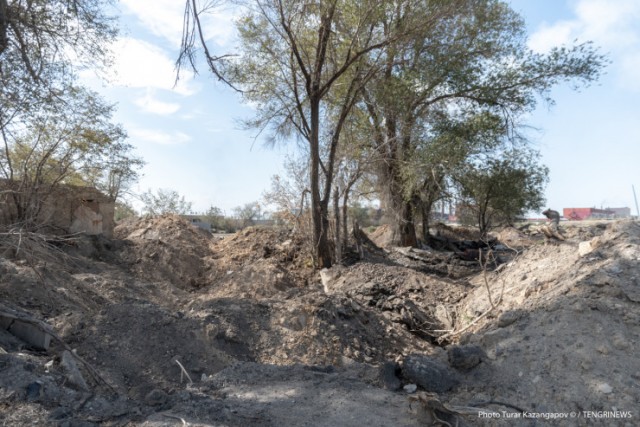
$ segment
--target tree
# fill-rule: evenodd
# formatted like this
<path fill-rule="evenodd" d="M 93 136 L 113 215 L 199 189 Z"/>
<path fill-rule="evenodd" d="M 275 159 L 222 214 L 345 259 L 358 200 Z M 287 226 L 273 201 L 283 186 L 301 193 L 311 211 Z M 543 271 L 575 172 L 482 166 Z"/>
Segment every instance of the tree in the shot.
<path fill-rule="evenodd" d="M 403 28 L 383 28 L 378 17 L 393 6 L 386 2 L 341 0 L 302 2 L 291 0 L 262 0 L 253 3 L 239 23 L 242 56 L 229 67 L 228 80 L 242 90 L 245 98 L 259 106 L 257 118 L 249 123 L 259 129 L 270 129 L 273 138 L 289 136 L 293 134 L 308 144 L 310 158 L 309 173 L 313 227 L 313 240 L 316 262 L 319 267 L 330 267 L 333 257 L 329 235 L 329 206 L 337 151 L 343 127 L 357 99 L 357 94 L 370 78 L 374 70 L 370 65 L 369 59 L 384 46 L 408 31 Z M 187 2 L 187 12 L 191 11 L 191 22 L 201 35 L 201 29 L 194 3 Z M 337 89 L 341 95 L 339 101 L 329 111 L 329 99 Z M 330 122 L 323 120 L 323 116 L 330 113 L 335 119 Z M 407 0 L 401 3 L 407 7 L 420 2 Z M 187 46 L 193 46 L 193 37 L 186 36 Z M 211 57 L 205 48 L 205 54 L 211 66 Z M 412 25 L 416 27 L 424 23 L 416 21 Z M 196 32 L 187 30 L 186 35 Z"/>
<path fill-rule="evenodd" d="M 5 180 L 6 192 L 4 196 L 10 200 L 16 214 L 9 221 L 23 224 L 29 228 L 39 225 L 41 209 L 57 186 L 63 184 L 84 185 L 101 183 L 100 178 L 112 170 L 111 160 L 115 155 L 121 160 L 120 169 L 129 179 L 136 179 L 139 159 L 128 157 L 131 146 L 124 143 L 126 135 L 120 126 L 110 122 L 113 106 L 106 103 L 93 92 L 71 85 L 60 95 L 61 103 L 34 106 L 28 116 L 20 117 L 20 125 L 0 133 L 3 149 L 0 153 L 0 174 Z M 113 201 L 118 196 L 114 192 Z"/>
<path fill-rule="evenodd" d="M 189 214 L 192 209 L 192 203 L 185 200 L 184 196 L 181 196 L 177 191 L 168 189 L 158 189 L 155 195 L 150 188 L 139 197 L 144 204 L 142 211 L 146 214 L 151 215 L 176 214 L 181 215 Z"/>
<path fill-rule="evenodd" d="M 136 217 L 137 213 L 134 208 L 130 204 L 125 201 L 116 201 L 115 205 L 114 220 L 119 221 L 127 218 Z"/>
<path fill-rule="evenodd" d="M 64 94 L 75 81 L 74 69 L 89 65 L 96 70 L 110 63 L 109 46 L 117 34 L 113 19 L 106 14 L 107 6 L 113 4 L 113 0 L 0 0 L 0 130 L 6 138 L 14 128 L 22 126 L 22 119 L 36 109 L 43 105 L 61 104 L 65 102 Z"/>
<path fill-rule="evenodd" d="M 412 203 L 422 219 L 422 240 L 429 245 L 430 236 L 429 232 L 430 218 L 435 203 L 440 200 L 452 198 L 452 175 L 463 169 L 467 161 L 484 153 L 488 153 L 505 143 L 505 135 L 508 130 L 500 116 L 486 112 L 463 114 L 454 117 L 448 112 L 433 120 L 429 136 L 418 140 L 408 159 L 402 166 L 401 173 L 405 198 Z"/>
<path fill-rule="evenodd" d="M 33 83 L 47 84 L 50 80 L 50 65 L 54 63 L 69 63 L 90 64 L 95 67 L 101 61 L 108 61 L 108 43 L 114 39 L 117 34 L 115 19 L 105 13 L 114 0 L 0 0 L 0 64 L 7 64 L 7 59 L 12 59 L 15 66 L 26 71 Z"/>
<path fill-rule="evenodd" d="M 228 230 L 228 225 L 225 218 L 223 210 L 215 206 L 211 206 L 204 214 L 204 220 L 210 224 L 213 230 Z"/>
<path fill-rule="evenodd" d="M 523 20 L 505 3 L 497 0 L 451 2 L 439 20 L 424 26 L 409 45 L 386 45 L 384 70 L 364 89 L 364 101 L 370 117 L 373 148 L 379 157 L 378 181 L 384 206 L 392 215 L 398 243 L 404 246 L 416 244 L 415 214 L 423 200 L 429 210 L 435 194 L 444 186 L 450 158 L 458 160 L 457 143 L 449 148 L 433 141 L 442 140 L 442 133 L 438 126 L 442 121 L 466 122 L 467 118 L 485 114 L 501 118 L 504 127 L 514 132 L 523 114 L 534 109 L 539 96 L 550 102 L 549 91 L 556 84 L 567 81 L 586 85 L 598 78 L 606 60 L 589 44 L 556 48 L 546 55 L 534 54 L 527 47 Z M 413 17 L 402 14 L 390 17 L 388 26 L 402 25 L 406 19 L 420 17 L 426 21 L 441 4 L 437 2 L 429 2 L 420 8 L 409 11 Z M 407 169 L 416 166 L 416 158 L 425 159 L 423 181 L 405 179 L 417 174 Z M 428 154 L 434 148 L 442 154 L 435 156 Z"/>
<path fill-rule="evenodd" d="M 274 216 L 285 223 L 293 224 L 297 226 L 308 204 L 306 200 L 309 192 L 309 185 L 307 168 L 308 162 L 305 156 L 299 157 L 286 156 L 284 163 L 285 176 L 276 175 L 272 176 L 270 189 L 263 192 L 262 198 L 265 204 L 272 207 L 275 211 Z"/>
<path fill-rule="evenodd" d="M 260 219 L 261 215 L 261 207 L 259 203 L 255 202 L 251 202 L 241 206 L 239 206 L 233 209 L 234 217 L 240 221 L 242 228 L 254 225 L 256 220 Z"/>
<path fill-rule="evenodd" d="M 61 184 L 94 185 L 105 191 L 115 200 L 126 187 L 138 178 L 137 171 L 142 165 L 142 161 L 131 153 L 132 147 L 124 142 L 126 135 L 120 126 L 110 123 L 113 106 L 108 105 L 95 94 L 80 87 L 75 82 L 77 69 L 87 65 L 99 70 L 110 62 L 109 45 L 116 35 L 115 21 L 106 12 L 113 0 L 0 0 L 0 136 L 3 150 L 0 156 L 0 169 L 8 188 L 4 196 L 10 198 L 16 212 L 10 220 L 31 227 L 38 225 L 40 210 L 55 187 Z"/>
<path fill-rule="evenodd" d="M 522 217 L 527 211 L 537 210 L 544 205 L 544 188 L 548 180 L 548 168 L 538 163 L 538 153 L 530 149 L 518 148 L 513 148 L 505 152 L 494 153 L 491 157 L 479 159 L 468 163 L 465 169 L 455 177 L 459 190 L 460 199 L 463 207 L 474 215 L 482 236 L 486 236 L 491 227 L 501 224 L 513 224 L 515 220 Z"/>

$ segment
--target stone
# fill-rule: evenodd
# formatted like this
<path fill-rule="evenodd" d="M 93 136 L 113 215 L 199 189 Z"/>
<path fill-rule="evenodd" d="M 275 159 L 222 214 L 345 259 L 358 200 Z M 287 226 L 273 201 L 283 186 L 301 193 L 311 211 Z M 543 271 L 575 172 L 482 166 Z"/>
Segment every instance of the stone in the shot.
<path fill-rule="evenodd" d="M 328 295 L 328 294 L 332 293 L 331 287 L 339 277 L 342 272 L 336 267 L 330 269 L 324 268 L 320 271 L 320 276 L 323 287 L 324 292 Z"/>
<path fill-rule="evenodd" d="M 486 359 L 486 355 L 482 349 L 482 348 L 476 345 L 466 345 L 460 346 L 456 345 L 451 347 L 447 351 L 449 364 L 454 368 L 461 370 L 469 370 L 477 366 L 484 359 Z"/>
<path fill-rule="evenodd" d="M 394 361 L 387 361 L 380 367 L 379 372 L 379 377 L 383 387 L 388 390 L 394 391 L 399 390 L 401 386 L 401 382 L 396 373 L 399 369 L 399 365 Z"/>
<path fill-rule="evenodd" d="M 446 365 L 425 355 L 413 354 L 404 358 L 403 362 L 402 371 L 403 376 L 427 391 L 439 393 L 448 391 L 454 387 L 458 382 L 456 374 Z"/>
<path fill-rule="evenodd" d="M 72 354 L 66 349 L 61 356 L 61 360 L 60 364 L 62 367 L 69 383 L 77 388 L 82 391 L 89 391 L 89 388 L 85 380 L 76 363 L 76 361 Z"/>
<path fill-rule="evenodd" d="M 578 252 L 581 257 L 586 255 L 592 252 L 594 249 L 592 246 L 590 241 L 584 241 L 579 243 L 578 248 Z"/>
<path fill-rule="evenodd" d="M 415 393 L 417 390 L 417 385 L 415 384 L 408 384 L 403 387 L 403 389 L 404 391 L 409 394 Z"/>
<path fill-rule="evenodd" d="M 436 306 L 435 315 L 436 319 L 440 321 L 443 326 L 443 328 L 449 330 L 453 329 L 453 320 L 450 312 L 445 305 L 440 304 Z"/>
<path fill-rule="evenodd" d="M 68 408 L 64 407 L 59 407 L 49 413 L 49 419 L 54 420 L 62 420 L 71 416 L 72 415 L 72 411 Z"/>
<path fill-rule="evenodd" d="M 522 310 L 510 310 L 501 314 L 498 319 L 498 326 L 502 328 L 510 325 L 514 323 L 525 315 L 525 312 Z"/>
<path fill-rule="evenodd" d="M 41 382 L 37 381 L 36 382 L 30 383 L 26 388 L 26 395 L 27 401 L 34 401 L 39 400 L 42 396 L 43 389 L 42 384 Z"/>
<path fill-rule="evenodd" d="M 613 389 L 608 383 L 601 383 L 597 386 L 597 390 L 602 393 L 604 394 L 608 394 L 612 393 Z"/>
<path fill-rule="evenodd" d="M 46 350 L 49 348 L 51 340 L 51 335 L 39 328 L 29 323 L 24 322 L 18 319 L 14 319 L 13 317 L 3 316 L 0 315 L 0 328 L 6 329 L 15 336 L 37 349 Z"/>
<path fill-rule="evenodd" d="M 150 406 L 158 406 L 166 403 L 168 396 L 164 391 L 158 389 L 154 389 L 148 393 L 145 397 L 145 403 Z"/>

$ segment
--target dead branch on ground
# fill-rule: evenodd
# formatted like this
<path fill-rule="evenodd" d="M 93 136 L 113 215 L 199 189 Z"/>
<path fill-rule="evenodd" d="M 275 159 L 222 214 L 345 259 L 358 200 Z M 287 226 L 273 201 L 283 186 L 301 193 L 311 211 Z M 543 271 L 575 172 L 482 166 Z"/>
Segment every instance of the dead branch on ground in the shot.
<path fill-rule="evenodd" d="M 477 317 L 470 323 L 463 328 L 458 330 L 452 330 L 438 337 L 438 342 L 441 343 L 445 340 L 459 335 L 465 332 L 473 326 L 477 324 L 480 320 L 484 319 L 487 315 L 496 310 L 503 300 L 504 292 L 506 285 L 506 281 L 503 277 L 498 276 L 501 282 L 501 287 L 500 294 L 496 302 L 493 301 L 491 287 L 489 282 L 487 273 L 489 265 L 489 254 L 491 254 L 491 258 L 493 261 L 495 267 L 497 267 L 497 261 L 495 256 L 493 256 L 493 251 L 490 249 L 483 259 L 483 252 L 480 251 L 478 260 L 482 268 L 483 281 L 486 289 L 490 305 L 488 309 Z M 514 262 L 521 253 L 516 250 L 516 255 L 511 262 Z"/>

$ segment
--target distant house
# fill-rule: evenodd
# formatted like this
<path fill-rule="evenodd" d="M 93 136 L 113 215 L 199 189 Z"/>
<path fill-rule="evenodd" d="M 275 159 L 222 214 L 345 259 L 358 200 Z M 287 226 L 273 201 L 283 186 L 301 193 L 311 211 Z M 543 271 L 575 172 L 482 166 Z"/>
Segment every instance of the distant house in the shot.
<path fill-rule="evenodd" d="M 612 211 L 615 213 L 615 218 L 627 218 L 631 217 L 631 209 L 627 207 L 615 208 L 610 208 L 610 207 L 605 209 Z"/>
<path fill-rule="evenodd" d="M 601 219 L 612 219 L 616 217 L 616 212 L 610 209 L 582 208 L 563 208 L 563 215 L 566 219 L 571 220 Z"/>
<path fill-rule="evenodd" d="M 211 232 L 212 228 L 211 223 L 204 221 L 197 215 L 179 215 L 183 218 L 188 221 L 194 226 L 207 231 Z"/>

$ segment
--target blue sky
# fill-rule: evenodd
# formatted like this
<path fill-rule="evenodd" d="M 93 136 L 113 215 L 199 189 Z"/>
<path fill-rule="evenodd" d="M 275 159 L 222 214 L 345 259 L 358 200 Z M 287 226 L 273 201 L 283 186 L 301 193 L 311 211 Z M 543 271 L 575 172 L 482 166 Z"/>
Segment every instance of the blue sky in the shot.
<path fill-rule="evenodd" d="M 115 120 L 123 124 L 134 146 L 147 163 L 136 191 L 161 188 L 174 189 L 191 201 L 195 211 L 203 211 L 213 205 L 230 212 L 233 207 L 260 199 L 263 191 L 269 187 L 271 175 L 282 172 L 283 156 L 295 149 L 294 144 L 267 149 L 254 131 L 241 131 L 237 119 L 252 116 L 251 108 L 241 104 L 238 96 L 215 81 L 203 68 L 198 76 L 186 74 L 174 89 L 174 64 L 180 44 L 183 0 L 155 0 L 151 9 L 150 2 L 138 0 L 119 0 L 122 33 L 114 49 L 116 60 L 106 83 L 84 72 L 82 78 L 110 101 L 119 104 Z M 550 169 L 550 181 L 546 193 L 548 206 L 560 210 L 564 207 L 631 207 L 635 215 L 632 184 L 640 195 L 640 19 L 640 0 L 510 0 L 512 7 L 524 16 L 530 35 L 529 47 L 541 53 L 553 46 L 578 41 L 592 40 L 608 54 L 612 63 L 598 84 L 577 92 L 566 86 L 555 88 L 552 93 L 556 105 L 550 106 L 540 103 L 537 110 L 528 117 L 528 124 L 538 129 L 528 133 L 533 143 L 541 150 L 544 162 Z M 220 53 L 232 52 L 233 36 L 233 15 L 224 9 L 220 14 L 205 21 L 212 46 Z"/>

